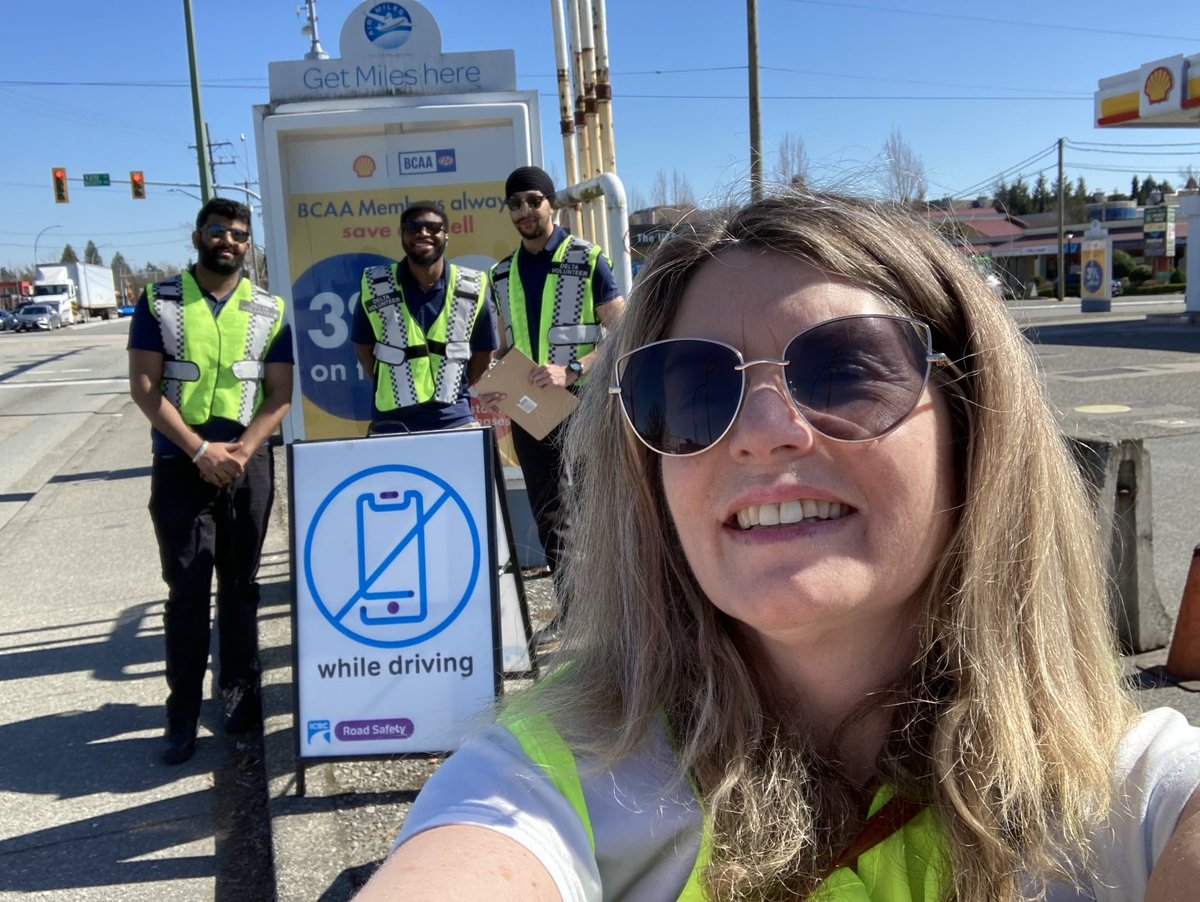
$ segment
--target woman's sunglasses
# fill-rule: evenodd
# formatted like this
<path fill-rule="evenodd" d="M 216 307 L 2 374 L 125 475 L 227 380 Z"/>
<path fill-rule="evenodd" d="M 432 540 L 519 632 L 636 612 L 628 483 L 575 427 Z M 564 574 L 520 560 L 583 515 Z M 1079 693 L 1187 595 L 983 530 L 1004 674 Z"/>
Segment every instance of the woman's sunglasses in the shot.
<path fill-rule="evenodd" d="M 625 417 L 637 437 L 652 450 L 667 456 L 697 455 L 720 441 L 731 429 L 744 399 L 747 368 L 758 365 L 780 366 L 794 406 L 815 431 L 838 442 L 862 442 L 879 438 L 898 426 L 914 409 L 928 381 L 931 364 L 949 364 L 945 354 L 933 352 L 928 325 L 900 316 L 868 314 L 834 318 L 804 330 L 789 341 L 781 359 L 764 358 L 746 361 L 736 348 L 714 340 L 691 338 L 668 339 L 649 344 L 620 356 L 615 365 L 615 383 L 608 391 L 619 396 Z"/>

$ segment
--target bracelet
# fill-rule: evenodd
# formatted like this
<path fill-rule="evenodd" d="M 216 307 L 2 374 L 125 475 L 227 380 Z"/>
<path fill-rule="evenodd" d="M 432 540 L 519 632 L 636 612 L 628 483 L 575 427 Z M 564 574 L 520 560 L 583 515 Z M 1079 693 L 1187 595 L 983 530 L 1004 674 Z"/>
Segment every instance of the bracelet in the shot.
<path fill-rule="evenodd" d="M 201 444 L 197 451 L 190 460 L 194 465 L 203 457 L 204 457 L 210 445 L 209 441 L 205 440 Z"/>

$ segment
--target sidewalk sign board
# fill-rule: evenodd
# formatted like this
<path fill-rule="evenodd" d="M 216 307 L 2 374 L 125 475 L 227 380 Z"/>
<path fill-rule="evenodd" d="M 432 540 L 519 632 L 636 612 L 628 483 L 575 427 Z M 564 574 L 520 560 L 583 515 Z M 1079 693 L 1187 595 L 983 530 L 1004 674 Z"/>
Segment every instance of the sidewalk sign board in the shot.
<path fill-rule="evenodd" d="M 288 448 L 293 584 L 293 639 L 298 787 L 303 795 L 303 760 L 441 754 L 455 750 L 477 719 L 489 711 L 503 686 L 502 622 L 516 622 L 525 654 L 509 656 L 529 669 L 527 612 L 503 612 L 496 540 L 498 477 L 492 431 L 482 428 L 358 439 L 292 443 Z"/>
<path fill-rule="evenodd" d="M 1112 287 L 1112 240 L 1106 229 L 1097 221 L 1093 221 L 1090 229 L 1081 238 L 1081 312 L 1107 312 L 1111 310 Z"/>

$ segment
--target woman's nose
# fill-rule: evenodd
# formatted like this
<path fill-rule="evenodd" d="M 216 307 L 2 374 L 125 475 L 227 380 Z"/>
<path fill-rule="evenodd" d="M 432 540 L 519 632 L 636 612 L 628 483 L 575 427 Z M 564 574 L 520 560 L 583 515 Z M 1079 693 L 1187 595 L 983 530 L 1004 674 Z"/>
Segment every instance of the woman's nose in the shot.
<path fill-rule="evenodd" d="M 745 370 L 746 378 L 745 393 L 739 413 L 730 434 L 730 451 L 738 458 L 769 459 L 788 454 L 802 454 L 810 452 L 817 435 L 792 403 L 781 365 L 773 364 L 752 366 Z"/>

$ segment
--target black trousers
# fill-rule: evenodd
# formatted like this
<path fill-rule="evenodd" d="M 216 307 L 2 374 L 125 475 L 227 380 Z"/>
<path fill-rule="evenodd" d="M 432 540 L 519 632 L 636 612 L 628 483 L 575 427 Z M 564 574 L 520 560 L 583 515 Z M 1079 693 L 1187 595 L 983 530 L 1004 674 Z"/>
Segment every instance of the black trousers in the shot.
<path fill-rule="evenodd" d="M 219 643 L 218 686 L 223 690 L 237 685 L 256 686 L 260 669 L 257 652 L 257 619 L 259 588 L 256 577 L 274 493 L 273 460 L 266 445 L 250 459 L 240 480 L 221 489 L 203 481 L 196 466 L 185 456 L 154 458 L 149 509 L 158 541 L 163 577 L 169 590 L 164 615 L 166 676 L 168 685 L 167 714 L 170 722 L 195 722 L 199 716 L 210 641 L 210 603 L 213 573 L 217 576 L 217 618 Z"/>
<path fill-rule="evenodd" d="M 532 512 L 547 562 L 552 572 L 557 572 L 564 555 L 565 512 L 563 498 L 566 488 L 561 442 L 563 427 L 556 428 L 542 440 L 536 439 L 513 422 L 512 437 L 521 468 Z"/>

